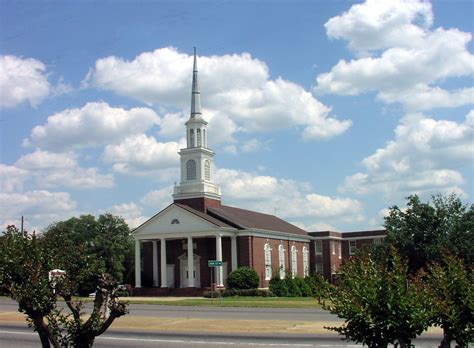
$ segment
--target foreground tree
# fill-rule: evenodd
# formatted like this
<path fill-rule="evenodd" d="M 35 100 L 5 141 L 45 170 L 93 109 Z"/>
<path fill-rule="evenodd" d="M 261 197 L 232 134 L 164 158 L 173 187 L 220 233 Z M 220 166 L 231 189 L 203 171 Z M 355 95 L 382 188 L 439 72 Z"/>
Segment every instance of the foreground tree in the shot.
<path fill-rule="evenodd" d="M 83 245 L 77 245 L 79 252 L 68 254 L 62 254 L 62 265 L 66 271 L 65 275 L 58 279 L 49 279 L 49 271 L 58 267 L 58 258 L 46 244 L 34 235 L 30 236 L 23 234 L 14 226 L 9 226 L 0 245 L 0 280 L 6 288 L 11 298 L 17 301 L 19 305 L 19 311 L 26 314 L 28 322 L 38 333 L 43 347 L 58 347 L 62 346 L 89 347 L 93 344 L 95 337 L 105 332 L 115 319 L 127 313 L 126 304 L 120 301 L 117 296 L 117 281 L 109 274 L 105 273 L 101 260 L 80 251 L 84 251 Z M 94 274 L 96 282 L 96 292 L 92 311 L 87 321 L 83 316 L 83 303 L 75 302 L 72 297 L 79 287 L 83 274 Z M 58 296 L 62 297 L 71 313 L 67 314 L 57 307 Z M 77 271 L 76 263 L 83 267 L 81 271 Z"/>
<path fill-rule="evenodd" d="M 50 252 L 56 268 L 68 270 L 68 275 L 78 286 L 77 291 L 80 295 L 85 296 L 94 291 L 99 283 L 99 275 L 106 273 L 119 282 L 123 282 L 127 274 L 133 267 L 133 241 L 128 226 L 122 218 L 107 213 L 96 218 L 90 215 L 84 215 L 78 218 L 73 218 L 50 225 L 42 235 L 41 240 Z"/>
<path fill-rule="evenodd" d="M 447 252 L 463 259 L 467 265 L 472 265 L 474 261 L 474 206 L 464 205 L 456 195 L 444 196 L 440 195 L 434 196 L 430 202 L 425 203 L 421 202 L 418 196 L 414 195 L 408 198 L 407 209 L 401 209 L 396 206 L 390 208 L 389 214 L 385 219 L 385 226 L 387 233 L 386 242 L 396 248 L 400 254 L 408 260 L 411 274 L 415 274 L 419 270 L 425 267 L 431 262 L 439 262 Z"/>
<path fill-rule="evenodd" d="M 323 302 L 323 308 L 346 320 L 345 324 L 340 327 L 333 327 L 327 328 L 345 336 L 347 340 L 351 340 L 360 343 L 366 344 L 370 347 L 387 347 L 389 343 L 398 344 L 402 347 L 408 347 L 413 339 L 420 334 L 429 326 L 432 315 L 425 293 L 417 290 L 419 285 L 408 277 L 408 265 L 396 252 L 393 248 L 364 249 L 357 257 L 347 261 L 341 267 L 337 285 L 329 285 L 324 296 L 329 302 Z"/>
<path fill-rule="evenodd" d="M 463 260 L 451 255 L 446 255 L 441 262 L 431 263 L 426 271 L 421 271 L 418 276 L 428 297 L 432 302 L 432 307 L 434 311 L 433 324 L 440 326 L 443 330 L 443 340 L 440 347 L 450 347 L 451 341 L 455 341 L 459 347 L 467 347 L 469 342 L 474 340 L 474 281 L 473 267 L 464 265 Z"/>

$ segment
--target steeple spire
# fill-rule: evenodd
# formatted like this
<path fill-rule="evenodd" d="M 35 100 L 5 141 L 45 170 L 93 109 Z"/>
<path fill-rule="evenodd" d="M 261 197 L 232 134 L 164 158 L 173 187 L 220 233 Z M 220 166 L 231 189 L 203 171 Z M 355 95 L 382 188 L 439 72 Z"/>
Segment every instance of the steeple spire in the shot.
<path fill-rule="evenodd" d="M 190 117 L 192 118 L 196 118 L 194 117 L 200 118 L 202 114 L 201 111 L 200 93 L 199 88 L 198 81 L 197 58 L 196 53 L 196 49 L 194 46 L 194 59 L 193 72 L 192 89 L 191 108 L 191 112 Z"/>

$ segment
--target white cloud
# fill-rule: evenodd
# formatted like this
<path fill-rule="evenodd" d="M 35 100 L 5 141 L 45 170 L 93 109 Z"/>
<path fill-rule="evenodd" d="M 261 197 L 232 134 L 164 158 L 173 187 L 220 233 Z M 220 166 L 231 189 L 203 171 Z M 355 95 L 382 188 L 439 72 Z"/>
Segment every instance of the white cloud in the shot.
<path fill-rule="evenodd" d="M 172 198 L 173 188 L 174 187 L 170 186 L 159 190 L 155 190 L 148 193 L 141 199 L 141 203 L 154 208 L 157 211 L 159 211 L 167 206 L 172 203 Z"/>
<path fill-rule="evenodd" d="M 113 163 L 114 170 L 123 173 L 141 175 L 171 169 L 173 174 L 178 171 L 179 163 L 179 156 L 177 155 L 181 148 L 185 147 L 184 138 L 179 143 L 174 141 L 165 143 L 157 142 L 155 138 L 142 134 L 133 136 L 127 138 L 119 144 L 106 146 L 103 155 L 104 162 Z"/>
<path fill-rule="evenodd" d="M 51 88 L 45 72 L 46 68 L 42 62 L 32 58 L 23 58 L 10 55 L 0 56 L 0 107 L 11 108 L 27 100 L 31 105 L 35 107 L 45 98 L 49 95 Z"/>
<path fill-rule="evenodd" d="M 24 182 L 28 179 L 28 172 L 22 169 L 12 166 L 5 165 L 0 163 L 0 188 L 1 192 L 12 192 L 23 189 Z"/>
<path fill-rule="evenodd" d="M 339 16 L 334 17 L 325 23 L 325 27 L 329 38 L 334 39 L 344 39 L 349 41 L 349 48 L 357 52 L 363 52 L 376 50 L 396 46 L 415 47 L 421 44 L 426 33 L 426 29 L 432 25 L 433 19 L 431 4 L 427 1 L 405 0 L 398 1 L 388 0 L 367 0 L 365 3 L 353 5 L 350 9 Z"/>
<path fill-rule="evenodd" d="M 243 171 L 226 169 L 219 169 L 216 173 L 216 182 L 220 183 L 224 194 L 223 199 L 227 202 L 246 209 L 254 210 L 272 214 L 277 208 L 277 215 L 287 218 L 324 218 L 345 217 L 350 218 L 361 213 L 362 207 L 361 203 L 354 199 L 324 196 L 311 192 L 311 187 L 306 184 L 297 182 L 290 180 L 280 179 L 270 176 L 255 175 Z"/>
<path fill-rule="evenodd" d="M 373 192 L 384 192 L 387 198 L 406 196 L 411 193 L 426 194 L 438 192 L 449 192 L 454 191 L 466 196 L 461 187 L 464 183 L 464 179 L 459 170 L 470 163 L 474 157 L 474 144 L 472 140 L 474 136 L 474 111 L 471 111 L 466 117 L 465 121 L 461 123 L 443 120 L 435 120 L 419 114 L 412 114 L 405 117 L 395 131 L 395 139 L 387 143 L 383 148 L 377 149 L 375 153 L 361 161 L 366 171 L 357 173 L 346 178 L 340 189 L 341 192 L 354 192 L 358 194 L 367 194 Z"/>
<path fill-rule="evenodd" d="M 125 203 L 112 206 L 108 211 L 114 215 L 122 217 L 126 222 L 131 229 L 136 228 L 148 219 L 148 218 L 142 215 L 142 208 L 136 204 L 132 202 L 133 203 Z"/>
<path fill-rule="evenodd" d="M 431 4 L 419 1 L 379 1 L 369 0 L 362 4 L 355 5 L 347 12 L 340 16 L 330 19 L 326 24 L 328 35 L 333 38 L 341 38 L 349 40 L 349 47 L 357 52 L 383 49 L 383 53 L 365 52 L 367 56 L 349 61 L 341 60 L 327 73 L 320 74 L 317 79 L 316 91 L 344 95 L 359 95 L 366 92 L 375 91 L 379 99 L 387 103 L 401 102 L 408 110 L 426 110 L 436 107 L 453 107 L 473 103 L 473 90 L 471 86 L 450 91 L 438 86 L 448 78 L 470 76 L 474 73 L 474 57 L 467 49 L 473 35 L 456 29 L 430 29 L 432 22 Z"/>
<path fill-rule="evenodd" d="M 53 153 L 45 151 L 37 150 L 34 152 L 20 157 L 15 164 L 15 167 L 28 173 L 28 178 L 36 180 L 36 188 L 69 187 L 77 190 L 101 188 L 109 188 L 114 186 L 114 177 L 110 174 L 100 174 L 97 168 L 84 168 L 79 165 L 76 159 L 76 155 L 72 152 L 66 153 Z"/>
<path fill-rule="evenodd" d="M 44 149 L 59 152 L 73 148 L 82 148 L 90 146 L 96 146 L 118 141 L 130 135 L 142 133 L 161 121 L 154 111 L 148 108 L 133 108 L 129 110 L 111 107 L 106 102 L 91 102 L 79 109 L 68 109 L 48 117 L 46 124 L 41 126 L 35 126 L 31 132 L 30 139 L 24 140 L 24 145 L 34 145 Z"/>
<path fill-rule="evenodd" d="M 209 128 L 213 128 L 212 122 L 234 122 L 235 126 L 223 140 L 232 141 L 232 132 L 239 130 L 258 132 L 264 132 L 296 126 L 301 127 L 305 133 L 305 139 L 326 139 L 342 134 L 352 125 L 349 120 L 340 121 L 333 117 L 328 116 L 331 110 L 317 100 L 301 86 L 281 78 L 270 80 L 266 64 L 245 53 L 232 55 L 199 57 L 199 76 L 205 117 L 209 119 Z M 143 53 L 130 62 L 117 57 L 110 57 L 99 59 L 89 73 L 85 81 L 87 85 L 112 91 L 141 101 L 149 105 L 157 104 L 173 108 L 180 108 L 188 112 L 191 80 L 192 57 L 180 52 L 174 48 L 169 47 Z M 180 121 L 168 119 L 164 129 L 168 129 Z M 169 117 L 182 118 L 178 113 Z"/>
<path fill-rule="evenodd" d="M 3 227 L 10 221 L 17 221 L 22 215 L 26 218 L 30 225 L 45 227 L 51 223 L 74 215 L 74 211 L 76 204 L 66 192 L 52 192 L 40 190 L 21 193 L 0 193 L 0 205 L 2 208 L 0 211 L 0 220 Z"/>

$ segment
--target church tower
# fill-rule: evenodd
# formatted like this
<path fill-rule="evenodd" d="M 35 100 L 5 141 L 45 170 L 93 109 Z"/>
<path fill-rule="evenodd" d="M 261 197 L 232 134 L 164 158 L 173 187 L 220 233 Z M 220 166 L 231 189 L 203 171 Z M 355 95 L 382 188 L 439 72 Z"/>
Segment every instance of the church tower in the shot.
<path fill-rule="evenodd" d="M 187 147 L 179 152 L 181 165 L 181 180 L 179 185 L 175 185 L 173 197 L 175 203 L 184 204 L 203 212 L 206 212 L 207 207 L 219 207 L 221 204 L 221 192 L 219 187 L 214 182 L 214 167 L 213 162 L 214 152 L 207 147 L 207 122 L 202 118 L 198 77 L 196 50 L 194 47 L 194 59 L 190 119 L 185 123 L 186 131 Z"/>

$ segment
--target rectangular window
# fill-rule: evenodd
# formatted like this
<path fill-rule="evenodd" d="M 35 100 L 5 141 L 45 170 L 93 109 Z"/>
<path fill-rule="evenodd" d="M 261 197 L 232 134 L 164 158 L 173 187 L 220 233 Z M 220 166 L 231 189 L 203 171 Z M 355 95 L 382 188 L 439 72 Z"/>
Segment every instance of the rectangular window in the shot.
<path fill-rule="evenodd" d="M 321 263 L 316 263 L 315 266 L 315 270 L 316 274 L 322 275 L 323 273 L 323 264 Z"/>
<path fill-rule="evenodd" d="M 357 247 L 356 246 L 356 242 L 355 240 L 351 240 L 350 242 L 349 240 L 349 253 L 350 255 L 354 255 L 356 251 Z"/>
<path fill-rule="evenodd" d="M 336 254 L 336 244 L 335 246 L 336 241 L 331 241 L 331 247 L 333 256 L 334 255 Z"/>
<path fill-rule="evenodd" d="M 322 255 L 323 251 L 323 249 L 322 240 L 316 240 L 315 243 L 315 253 L 319 255 Z"/>
<path fill-rule="evenodd" d="M 377 245 L 381 245 L 382 243 L 382 238 L 375 238 L 374 240 L 374 244 Z"/>
<path fill-rule="evenodd" d="M 341 241 L 338 241 L 338 258 L 341 259 L 342 257 L 342 248 L 341 243 L 342 245 Z"/>
<path fill-rule="evenodd" d="M 331 273 L 334 274 L 336 273 L 336 264 L 332 264 L 331 267 Z"/>

